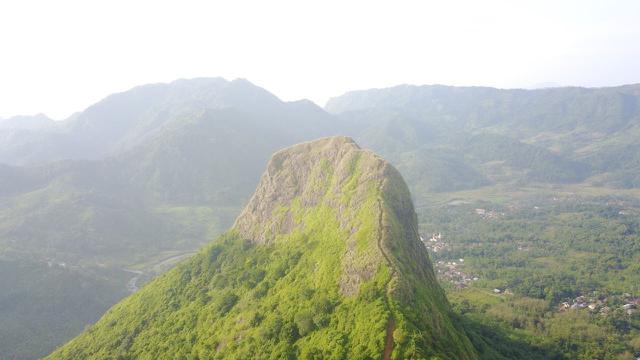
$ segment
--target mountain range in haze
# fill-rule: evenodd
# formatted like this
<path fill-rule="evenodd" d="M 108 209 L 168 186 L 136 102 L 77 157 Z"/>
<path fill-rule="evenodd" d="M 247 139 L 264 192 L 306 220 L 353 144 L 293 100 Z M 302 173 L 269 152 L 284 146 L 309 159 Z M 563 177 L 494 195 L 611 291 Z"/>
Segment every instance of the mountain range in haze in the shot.
<path fill-rule="evenodd" d="M 50 263 L 61 268 L 59 276 L 74 280 L 79 272 L 103 281 L 102 290 L 127 277 L 120 269 L 146 269 L 162 260 L 195 251 L 228 228 L 250 197 L 271 154 L 281 148 L 320 137 L 341 134 L 353 137 L 363 148 L 370 148 L 385 157 L 404 177 L 418 208 L 426 203 L 426 194 L 496 186 L 511 188 L 542 185 L 581 184 L 596 187 L 627 189 L 640 188 L 640 85 L 607 88 L 549 88 L 534 90 L 504 90 L 481 87 L 418 86 L 403 85 L 392 88 L 356 91 L 331 99 L 323 109 L 309 101 L 286 102 L 245 80 L 189 79 L 137 87 L 108 97 L 63 121 L 55 122 L 41 115 L 0 120 L 0 259 L 19 269 L 18 264 L 33 264 L 34 268 Z M 73 329 L 52 335 L 57 338 L 26 350 L 19 343 L 45 337 L 60 324 L 59 318 L 43 329 L 34 319 L 5 317 L 3 324 L 19 324 L 24 335 L 0 344 L 0 351 L 19 359 L 45 355 L 56 345 L 81 331 L 83 323 L 94 322 L 108 305 L 84 292 L 79 295 L 90 310 L 79 313 Z M 37 284 L 42 271 L 28 271 L 31 280 L 15 279 L 5 285 L 17 291 L 0 298 L 6 310 L 37 290 L 24 284 Z M 54 314 L 60 310 L 32 305 L 44 314 Z"/>

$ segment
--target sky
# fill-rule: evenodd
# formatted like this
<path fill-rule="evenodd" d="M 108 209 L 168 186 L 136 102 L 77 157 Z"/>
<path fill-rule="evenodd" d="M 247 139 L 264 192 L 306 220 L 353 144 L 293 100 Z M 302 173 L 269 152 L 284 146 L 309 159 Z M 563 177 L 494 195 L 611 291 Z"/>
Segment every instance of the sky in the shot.
<path fill-rule="evenodd" d="M 146 83 L 167 82 L 180 78 L 219 76 L 229 79 L 244 78 L 286 100 L 310 99 L 322 106 L 330 98 L 351 90 L 392 86 L 404 83 L 489 86 L 505 88 L 528 87 L 543 83 L 582 86 L 610 86 L 640 82 L 640 1 L 560 1 L 499 1 L 495 0 L 411 1 L 342 0 L 304 1 L 235 1 L 55 0 L 0 1 L 0 118 L 21 114 L 44 113 L 55 119 L 63 119 L 113 93 Z"/>

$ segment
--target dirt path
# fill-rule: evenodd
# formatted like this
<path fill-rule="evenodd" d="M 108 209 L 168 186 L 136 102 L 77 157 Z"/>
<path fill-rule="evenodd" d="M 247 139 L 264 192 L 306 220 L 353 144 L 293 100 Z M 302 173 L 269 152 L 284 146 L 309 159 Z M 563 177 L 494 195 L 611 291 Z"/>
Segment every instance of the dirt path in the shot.
<path fill-rule="evenodd" d="M 389 287 L 391 280 L 395 274 L 395 269 L 391 260 L 386 253 L 382 243 L 383 239 L 383 214 L 384 214 L 381 197 L 384 178 L 382 179 L 378 187 L 378 195 L 377 202 L 379 214 L 378 217 L 378 234 L 377 245 L 381 253 L 387 262 L 390 269 L 391 270 L 389 278 L 386 284 L 387 289 L 387 293 L 385 297 L 385 301 L 390 312 L 390 318 L 387 327 L 385 341 L 385 346 L 382 355 L 382 360 L 389 360 L 393 350 L 393 333 L 395 329 L 395 321 L 391 312 L 391 305 L 389 299 L 390 290 Z"/>
<path fill-rule="evenodd" d="M 385 341 L 385 347 L 383 351 L 382 358 L 384 360 L 389 360 L 391 356 L 393 348 L 393 333 L 395 329 L 395 322 L 393 318 L 392 316 L 387 326 L 386 336 Z"/>

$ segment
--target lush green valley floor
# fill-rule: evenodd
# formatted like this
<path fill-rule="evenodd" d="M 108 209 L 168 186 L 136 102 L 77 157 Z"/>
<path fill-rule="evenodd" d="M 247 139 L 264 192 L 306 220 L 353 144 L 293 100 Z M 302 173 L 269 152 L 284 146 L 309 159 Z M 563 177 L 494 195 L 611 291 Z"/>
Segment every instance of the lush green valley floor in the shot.
<path fill-rule="evenodd" d="M 496 348 L 507 338 L 541 358 L 576 359 L 635 359 L 640 349 L 640 292 L 640 203 L 637 190 L 624 191 L 573 185 L 562 187 L 536 187 L 513 189 L 487 187 L 473 191 L 435 194 L 419 203 L 420 227 L 441 280 L 456 311 L 473 330 Z M 430 241 L 431 233 L 441 233 L 441 239 Z M 473 343 L 483 343 L 480 336 Z"/>

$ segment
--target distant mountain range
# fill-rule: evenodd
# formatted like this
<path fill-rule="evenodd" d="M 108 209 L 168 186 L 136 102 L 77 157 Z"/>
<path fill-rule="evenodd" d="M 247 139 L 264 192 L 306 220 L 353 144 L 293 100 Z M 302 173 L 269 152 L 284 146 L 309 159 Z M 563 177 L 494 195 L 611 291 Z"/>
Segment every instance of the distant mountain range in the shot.
<path fill-rule="evenodd" d="M 207 78 L 141 86 L 113 95 L 63 121 L 55 122 L 41 115 L 0 120 L 0 258 L 62 262 L 76 266 L 103 266 L 110 269 L 144 264 L 163 253 L 195 250 L 228 228 L 257 185 L 262 170 L 273 152 L 289 145 L 329 135 L 351 135 L 363 148 L 370 148 L 385 157 L 402 173 L 417 204 L 424 203 L 424 194 L 477 188 L 490 185 L 516 187 L 531 184 L 558 184 L 585 183 L 595 186 L 623 188 L 640 187 L 640 84 L 609 88 L 549 88 L 534 90 L 507 90 L 479 87 L 419 86 L 401 85 L 393 88 L 356 91 L 331 99 L 324 109 L 308 101 L 286 102 L 247 81 Z"/>
<path fill-rule="evenodd" d="M 43 114 L 39 114 L 32 116 L 17 116 L 6 119 L 0 119 L 0 131 L 13 130 L 39 130 L 54 126 L 55 122 Z"/>
<path fill-rule="evenodd" d="M 638 187 L 636 159 L 628 150 L 638 144 L 640 131 L 640 86 L 632 85 L 610 88 L 555 88 L 535 90 L 504 90 L 477 87 L 417 86 L 404 85 L 392 88 L 351 92 L 329 101 L 325 109 L 346 121 L 358 121 L 363 129 L 362 143 L 379 151 L 395 161 L 397 155 L 423 149 L 445 149 L 464 152 L 464 163 L 477 169 L 486 177 L 498 182 L 575 182 L 588 181 L 594 184 L 618 187 Z M 619 158 L 632 168 L 616 166 L 607 167 L 603 164 L 617 163 Z"/>

